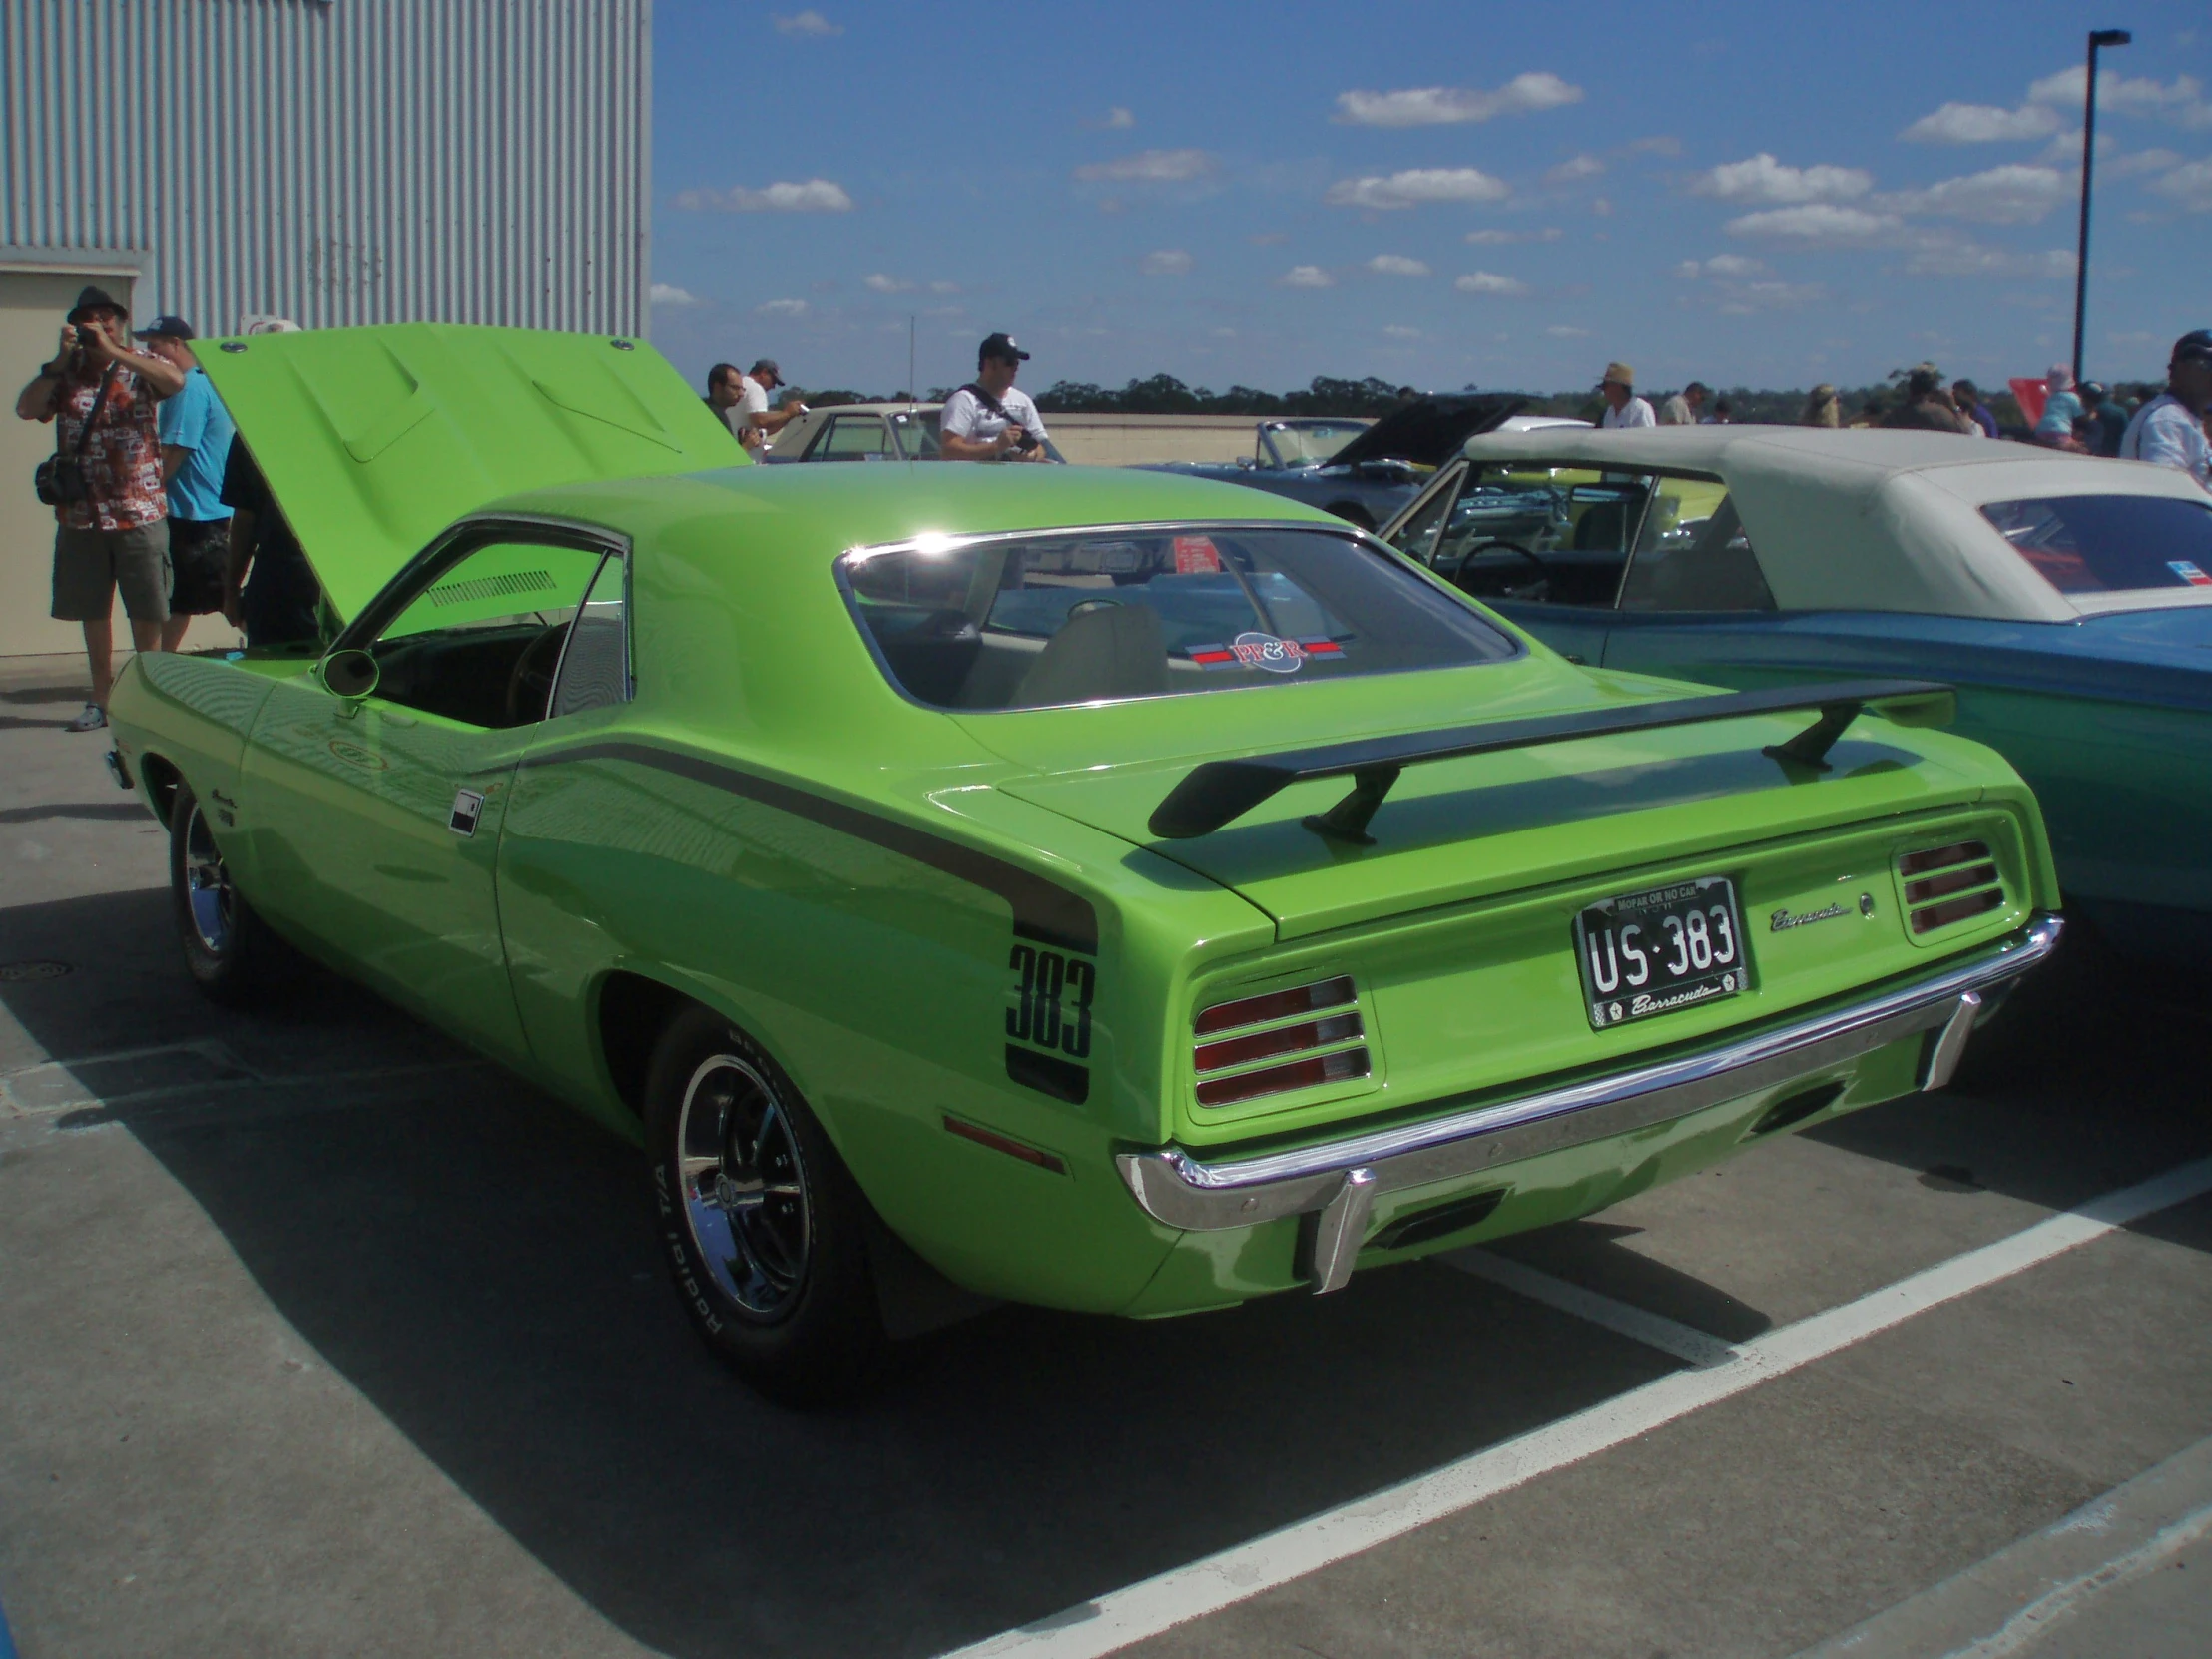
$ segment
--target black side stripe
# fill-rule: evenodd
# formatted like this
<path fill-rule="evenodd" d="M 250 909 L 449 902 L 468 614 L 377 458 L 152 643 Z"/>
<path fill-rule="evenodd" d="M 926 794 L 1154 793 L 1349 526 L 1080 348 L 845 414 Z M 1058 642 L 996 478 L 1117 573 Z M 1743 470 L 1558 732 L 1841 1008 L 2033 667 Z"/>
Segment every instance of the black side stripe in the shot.
<path fill-rule="evenodd" d="M 609 741 L 530 755 L 521 763 L 525 769 L 606 760 L 630 762 L 677 776 L 816 822 L 918 861 L 1002 897 L 1012 909 L 1015 935 L 1059 948 L 1096 956 L 1099 929 L 1095 909 L 1088 899 L 1017 865 L 918 829 L 703 757 L 632 742 Z"/>

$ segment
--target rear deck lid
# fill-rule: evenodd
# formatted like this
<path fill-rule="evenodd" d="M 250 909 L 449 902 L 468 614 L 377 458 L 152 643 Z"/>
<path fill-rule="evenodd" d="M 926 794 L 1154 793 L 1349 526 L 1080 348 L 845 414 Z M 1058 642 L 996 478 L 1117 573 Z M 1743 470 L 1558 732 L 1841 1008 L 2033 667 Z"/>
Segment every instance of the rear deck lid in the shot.
<path fill-rule="evenodd" d="M 415 323 L 312 331 L 199 343 L 196 350 L 340 618 L 350 618 L 442 527 L 503 496 L 573 482 L 698 471 L 743 463 L 741 446 L 662 356 L 644 341 L 532 330 Z"/>

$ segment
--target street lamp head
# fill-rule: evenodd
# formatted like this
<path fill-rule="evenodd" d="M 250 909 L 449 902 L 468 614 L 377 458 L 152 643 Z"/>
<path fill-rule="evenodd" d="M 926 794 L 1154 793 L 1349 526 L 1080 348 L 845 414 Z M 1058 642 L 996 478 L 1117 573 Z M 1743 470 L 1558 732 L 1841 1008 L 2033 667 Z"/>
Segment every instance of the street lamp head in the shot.
<path fill-rule="evenodd" d="M 2092 31 L 2089 36 L 2089 44 L 2095 48 L 2121 47 L 2131 44 L 2132 36 L 2130 31 L 2117 29 Z"/>

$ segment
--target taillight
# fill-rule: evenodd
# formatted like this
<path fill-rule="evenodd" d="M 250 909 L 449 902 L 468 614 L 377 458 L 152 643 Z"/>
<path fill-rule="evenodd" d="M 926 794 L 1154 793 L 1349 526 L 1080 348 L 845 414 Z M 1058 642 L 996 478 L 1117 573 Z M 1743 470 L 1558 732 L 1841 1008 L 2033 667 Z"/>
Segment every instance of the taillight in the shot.
<path fill-rule="evenodd" d="M 1202 1105 L 1214 1107 L 1370 1075 L 1371 1065 L 1355 984 L 1348 974 L 1311 984 L 1215 1004 L 1199 1012 L 1194 1023 L 1194 1062 L 1198 1073 L 1197 1098 Z"/>
<path fill-rule="evenodd" d="M 2005 902 L 2001 879 L 1987 844 L 1976 839 L 1901 854 L 1897 861 L 1912 932 L 1920 935 L 1998 908 Z"/>

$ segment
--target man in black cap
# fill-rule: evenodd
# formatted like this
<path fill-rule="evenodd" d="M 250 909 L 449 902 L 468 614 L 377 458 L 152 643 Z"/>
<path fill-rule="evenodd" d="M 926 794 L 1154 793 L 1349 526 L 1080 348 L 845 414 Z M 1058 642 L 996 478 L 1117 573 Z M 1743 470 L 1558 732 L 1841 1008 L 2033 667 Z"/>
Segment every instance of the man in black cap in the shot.
<path fill-rule="evenodd" d="M 2167 390 L 2138 411 L 2128 425 L 2119 445 L 2119 456 L 2169 466 L 2188 472 L 2200 486 L 2212 489 L 2212 446 L 2208 444 L 2203 422 L 2207 410 L 2212 404 L 2212 331 L 2197 330 L 2181 336 L 2172 349 Z"/>
<path fill-rule="evenodd" d="M 1014 386 L 1019 363 L 1030 357 L 1005 333 L 993 333 L 980 343 L 976 380 L 954 392 L 945 402 L 940 417 L 940 453 L 945 460 L 987 461 L 992 460 L 1044 462 L 1051 459 L 1045 446 L 1048 435 L 1033 401 Z"/>
<path fill-rule="evenodd" d="M 744 446 L 757 458 L 776 432 L 806 411 L 806 404 L 796 399 L 789 400 L 782 408 L 770 409 L 769 394 L 784 385 L 779 366 L 773 359 L 762 358 L 738 382 L 739 400 L 725 415 Z"/>
<path fill-rule="evenodd" d="M 172 580 L 168 621 L 163 625 L 162 649 L 178 651 L 193 616 L 219 614 L 223 610 L 231 510 L 221 502 L 221 491 L 235 424 L 190 349 L 196 331 L 183 318 L 165 314 L 136 334 L 150 352 L 185 373 L 184 389 L 159 405 L 158 427 L 169 512 L 169 548 Z"/>
<path fill-rule="evenodd" d="M 91 699 L 68 729 L 83 732 L 103 728 L 112 675 L 114 600 L 120 587 L 137 650 L 157 651 L 169 612 L 168 515 L 155 405 L 183 389 L 183 371 L 132 346 L 126 308 L 103 289 L 87 285 L 61 329 L 60 349 L 18 396 L 16 411 L 20 419 L 59 423 L 52 488 L 41 496 L 54 506 L 57 518 L 51 615 L 82 623 L 91 678 Z"/>

